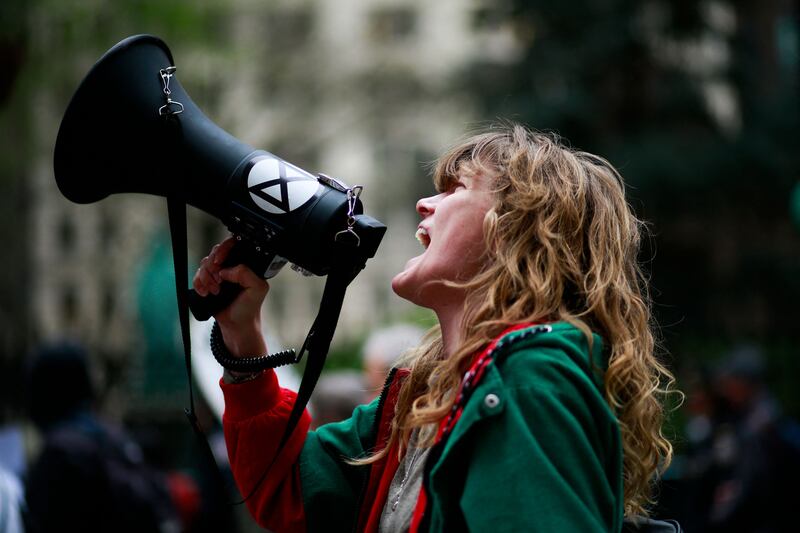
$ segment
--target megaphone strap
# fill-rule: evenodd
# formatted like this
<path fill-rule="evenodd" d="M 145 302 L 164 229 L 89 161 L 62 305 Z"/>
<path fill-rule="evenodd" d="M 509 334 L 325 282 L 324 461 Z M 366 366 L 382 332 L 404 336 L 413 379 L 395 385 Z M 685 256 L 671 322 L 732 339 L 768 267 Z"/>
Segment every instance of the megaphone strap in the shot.
<path fill-rule="evenodd" d="M 185 364 L 189 380 L 188 384 L 191 419 L 194 414 L 194 410 L 191 361 L 191 343 L 189 329 L 188 305 L 186 305 L 185 287 L 188 285 L 186 223 L 186 205 L 183 200 L 172 196 L 167 196 L 167 202 L 169 222 L 173 253 L 173 262 L 176 286 L 176 293 L 182 341 L 184 349 Z"/>
<path fill-rule="evenodd" d="M 253 496 L 270 471 L 298 424 L 319 378 L 321 374 L 338 321 L 347 287 L 363 268 L 365 264 L 349 263 L 335 268 L 328 274 L 318 314 L 301 349 L 298 360 L 308 351 L 307 362 L 292 410 L 288 418 L 286 427 L 272 461 L 267 467 L 245 497 L 239 503 L 243 503 Z"/>
<path fill-rule="evenodd" d="M 197 419 L 194 402 L 191 354 L 191 345 L 189 325 L 189 314 L 186 288 L 188 284 L 187 234 L 186 221 L 186 203 L 182 198 L 169 195 L 167 201 L 169 222 L 173 253 L 173 261 L 176 285 L 176 293 L 182 341 L 184 350 L 184 360 L 188 378 L 189 406 L 184 411 L 192 427 L 202 454 L 205 458 L 209 468 L 214 472 L 218 484 L 221 488 L 226 485 L 215 459 L 207 439 Z"/>

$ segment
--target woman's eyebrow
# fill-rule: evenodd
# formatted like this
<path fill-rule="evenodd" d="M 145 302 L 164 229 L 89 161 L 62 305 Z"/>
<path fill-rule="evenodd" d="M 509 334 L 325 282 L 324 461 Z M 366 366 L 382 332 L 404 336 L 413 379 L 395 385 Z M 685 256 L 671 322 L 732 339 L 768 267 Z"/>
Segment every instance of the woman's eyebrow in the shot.
<path fill-rule="evenodd" d="M 478 180 L 478 176 L 472 172 L 468 174 L 462 174 L 457 177 L 458 181 L 465 185 L 469 187 L 474 186 Z"/>
<path fill-rule="evenodd" d="M 442 176 L 440 180 L 436 183 L 436 188 L 438 192 L 444 192 L 450 189 L 457 181 L 457 176 L 448 175 L 446 176 Z"/>

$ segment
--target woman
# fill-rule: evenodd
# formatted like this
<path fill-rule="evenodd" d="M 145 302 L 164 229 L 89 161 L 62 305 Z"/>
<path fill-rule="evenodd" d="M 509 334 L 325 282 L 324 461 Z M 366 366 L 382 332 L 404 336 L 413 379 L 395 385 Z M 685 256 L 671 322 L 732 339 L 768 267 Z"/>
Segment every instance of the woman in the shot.
<path fill-rule="evenodd" d="M 564 148 L 555 138 L 515 126 L 471 137 L 445 154 L 437 164 L 434 179 L 439 194 L 416 203 L 421 219 L 417 235 L 425 250 L 392 279 L 392 288 L 400 296 L 435 312 L 440 324 L 410 358 L 411 368 L 392 373 L 379 400 L 355 410 L 351 419 L 308 433 L 306 416 L 261 485 L 258 478 L 272 461 L 294 394 L 279 388 L 272 370 L 251 376 L 225 374 L 222 385 L 226 401 L 225 430 L 232 467 L 243 494 L 259 486 L 247 505 L 260 524 L 275 531 L 461 531 L 620 531 L 624 515 L 642 514 L 649 502 L 653 476 L 670 462 L 671 446 L 661 435 L 663 383 L 670 384 L 673 377 L 654 357 L 647 289 L 637 262 L 641 225 L 625 201 L 622 179 L 609 163 L 597 156 Z M 214 248 L 195 276 L 194 288 L 203 295 L 216 292 L 222 279 L 240 284 L 247 290 L 217 318 L 227 347 L 234 356 L 252 356 L 267 352 L 260 330 L 260 306 L 269 286 L 245 267 L 219 269 L 231 244 L 230 240 Z"/>

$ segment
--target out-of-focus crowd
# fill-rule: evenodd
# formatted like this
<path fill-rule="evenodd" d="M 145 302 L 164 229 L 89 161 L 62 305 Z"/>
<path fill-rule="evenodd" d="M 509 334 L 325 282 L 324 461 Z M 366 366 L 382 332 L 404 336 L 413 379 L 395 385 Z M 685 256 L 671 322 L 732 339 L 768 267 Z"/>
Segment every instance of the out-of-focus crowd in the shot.
<path fill-rule="evenodd" d="M 693 369 L 680 384 L 687 396 L 683 408 L 686 420 L 682 438 L 675 443 L 679 452 L 672 467 L 667 473 L 660 492 L 660 506 L 662 512 L 678 519 L 688 532 L 735 532 L 764 533 L 797 531 L 799 527 L 795 507 L 800 477 L 800 423 L 785 414 L 768 385 L 766 357 L 757 345 L 740 345 L 714 366 Z"/>
<path fill-rule="evenodd" d="M 37 456 L 25 458 L 22 431 L 12 426 L 0 430 L 0 533 L 63 531 L 179 532 L 245 531 L 229 503 L 236 498 L 219 421 L 209 414 L 204 423 L 217 464 L 199 461 L 187 472 L 159 459 L 159 434 L 138 433 L 135 439 L 124 427 L 98 416 L 87 354 L 79 345 L 64 343 L 41 348 L 31 359 L 27 372 L 28 414 L 42 441 Z M 680 386 L 685 392 L 683 436 L 676 440 L 677 457 L 661 482 L 656 515 L 677 519 L 688 532 L 773 532 L 796 531 L 793 511 L 800 474 L 800 424 L 786 415 L 767 385 L 767 362 L 758 346 L 741 345 L 715 366 L 694 368 L 681 379 Z M 424 331 L 416 326 L 398 325 L 375 331 L 361 348 L 362 369 L 327 371 L 319 381 L 310 405 L 314 427 L 348 418 L 356 406 L 376 399 L 391 367 L 404 365 L 402 356 L 420 343 Z M 221 484 L 216 470 L 221 471 L 225 482 Z"/>
<path fill-rule="evenodd" d="M 44 533 L 54 531 L 164 533 L 232 532 L 245 530 L 230 503 L 240 497 L 234 489 L 220 425 L 199 397 L 198 408 L 216 464 L 201 460 L 187 461 L 192 468 L 178 468 L 163 459 L 163 437 L 152 432 L 133 433 L 121 425 L 99 416 L 88 353 L 75 343 L 59 343 L 41 347 L 31 358 L 26 372 L 27 414 L 40 442 L 34 458 L 26 457 L 26 436 L 20 425 L 0 427 L 0 533 Z M 327 372 L 320 379 L 310 405 L 314 427 L 349 417 L 356 405 L 374 400 L 380 392 L 387 373 L 403 353 L 420 342 L 423 331 L 416 326 L 398 325 L 376 331 L 367 340 L 362 350 L 363 369 Z M 223 473 L 221 483 L 217 471 Z"/>

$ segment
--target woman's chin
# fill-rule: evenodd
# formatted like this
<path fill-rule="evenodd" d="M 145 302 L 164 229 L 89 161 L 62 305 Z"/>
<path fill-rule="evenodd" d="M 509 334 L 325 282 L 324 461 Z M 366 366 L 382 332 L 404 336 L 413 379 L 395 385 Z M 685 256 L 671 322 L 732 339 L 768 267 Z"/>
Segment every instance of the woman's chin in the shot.
<path fill-rule="evenodd" d="M 407 273 L 406 269 L 393 277 L 391 281 L 391 285 L 393 292 L 402 298 L 409 299 L 407 295 L 407 285 L 406 283 Z"/>
<path fill-rule="evenodd" d="M 415 300 L 414 295 L 417 291 L 414 282 L 416 266 L 421 256 L 417 256 L 409 260 L 402 271 L 394 276 L 391 282 L 392 290 L 400 297 L 411 301 Z"/>
<path fill-rule="evenodd" d="M 391 283 L 393 291 L 400 297 L 419 306 L 427 308 L 434 309 L 437 300 L 441 295 L 442 284 L 437 282 L 432 281 L 427 269 L 413 260 L 412 260 L 403 271 L 394 276 Z"/>

